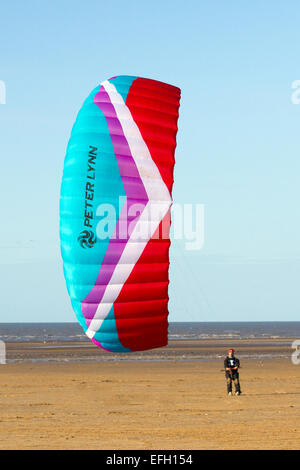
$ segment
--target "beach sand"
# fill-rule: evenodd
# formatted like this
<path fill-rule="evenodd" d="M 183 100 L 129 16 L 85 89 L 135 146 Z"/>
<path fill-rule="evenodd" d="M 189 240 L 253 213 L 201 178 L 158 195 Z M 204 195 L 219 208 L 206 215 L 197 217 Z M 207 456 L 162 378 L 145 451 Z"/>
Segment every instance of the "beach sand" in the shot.
<path fill-rule="evenodd" d="M 7 345 L 8 359 L 19 361 L 0 366 L 0 449 L 168 449 L 300 449 L 300 366 L 293 365 L 290 358 L 291 351 L 287 346 L 273 345 L 272 341 L 262 341 L 260 348 L 262 355 L 258 360 L 251 353 L 251 342 L 236 342 L 243 367 L 240 372 L 242 396 L 227 396 L 222 357 L 226 344 L 218 343 L 220 358 L 208 359 L 212 350 L 216 350 L 215 344 L 192 342 L 171 342 L 170 347 L 142 354 L 139 360 L 120 359 L 120 356 L 112 356 L 96 349 L 99 358 L 108 359 L 88 362 L 91 354 L 95 354 L 94 346 L 81 348 L 75 345 L 67 348 L 49 347 L 42 349 L 36 344 L 11 344 Z M 86 361 L 76 362 L 76 358 L 81 355 Z M 31 362 L 40 357 L 47 362 Z M 267 356 L 271 350 L 274 358 Z M 55 357 L 59 362 L 50 362 Z"/>

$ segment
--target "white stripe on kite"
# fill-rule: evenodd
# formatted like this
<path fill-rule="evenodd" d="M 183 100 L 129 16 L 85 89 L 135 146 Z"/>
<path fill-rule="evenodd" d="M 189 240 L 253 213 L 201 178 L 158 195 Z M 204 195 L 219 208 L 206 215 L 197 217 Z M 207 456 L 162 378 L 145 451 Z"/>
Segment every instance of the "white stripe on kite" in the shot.
<path fill-rule="evenodd" d="M 114 85 L 108 81 L 104 81 L 102 85 L 109 96 L 121 125 L 132 155 L 147 193 L 149 200 L 134 229 L 127 243 L 105 291 L 101 301 L 86 333 L 89 338 L 93 338 L 95 334 L 100 328 L 102 323 L 110 312 L 111 308 L 141 255 L 145 247 L 154 234 L 158 227 L 170 208 L 172 201 L 169 191 L 163 180 L 155 163 L 152 158 L 148 148 L 141 135 L 140 131 L 122 97 L 117 91 Z M 137 243 L 132 243 L 132 241 L 138 240 L 140 233 L 145 231 L 145 226 L 147 229 L 147 238 Z M 129 257 L 132 264 L 126 264 Z M 114 285 L 113 289 L 110 287 Z"/>

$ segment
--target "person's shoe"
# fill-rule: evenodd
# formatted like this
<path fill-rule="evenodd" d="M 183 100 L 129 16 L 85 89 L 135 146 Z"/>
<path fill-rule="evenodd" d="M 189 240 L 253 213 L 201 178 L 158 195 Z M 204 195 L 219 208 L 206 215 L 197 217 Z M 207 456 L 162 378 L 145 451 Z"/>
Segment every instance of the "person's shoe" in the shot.
<path fill-rule="evenodd" d="M 232 392 L 228 392 L 228 395 L 232 395 Z"/>
<path fill-rule="evenodd" d="M 240 392 L 238 391 L 237 390 L 235 394 L 237 395 L 240 395 Z"/>

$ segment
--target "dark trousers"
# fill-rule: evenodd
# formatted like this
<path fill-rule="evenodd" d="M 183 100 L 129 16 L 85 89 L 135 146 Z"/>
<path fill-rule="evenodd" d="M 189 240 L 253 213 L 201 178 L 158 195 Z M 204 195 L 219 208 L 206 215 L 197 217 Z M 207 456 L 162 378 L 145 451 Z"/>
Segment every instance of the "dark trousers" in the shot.
<path fill-rule="evenodd" d="M 241 392 L 239 380 L 239 375 L 238 371 L 234 370 L 230 371 L 225 371 L 226 380 L 227 384 L 227 393 L 232 392 L 232 382 L 234 382 L 235 386 L 235 391 L 240 393 Z"/>

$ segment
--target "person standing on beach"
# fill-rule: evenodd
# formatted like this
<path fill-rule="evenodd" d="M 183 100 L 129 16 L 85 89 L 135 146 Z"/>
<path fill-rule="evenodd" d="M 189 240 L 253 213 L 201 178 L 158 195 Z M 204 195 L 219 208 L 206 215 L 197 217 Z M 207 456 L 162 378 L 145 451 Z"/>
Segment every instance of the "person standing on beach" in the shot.
<path fill-rule="evenodd" d="M 234 356 L 234 349 L 230 348 L 228 351 L 228 354 L 224 361 L 225 374 L 227 383 L 227 391 L 228 395 L 232 395 L 232 382 L 234 382 L 235 386 L 235 392 L 236 396 L 241 394 L 241 390 L 239 380 L 239 372 L 238 370 L 240 366 L 240 363 L 239 359 Z"/>

